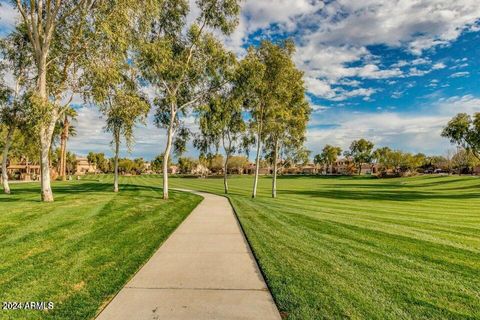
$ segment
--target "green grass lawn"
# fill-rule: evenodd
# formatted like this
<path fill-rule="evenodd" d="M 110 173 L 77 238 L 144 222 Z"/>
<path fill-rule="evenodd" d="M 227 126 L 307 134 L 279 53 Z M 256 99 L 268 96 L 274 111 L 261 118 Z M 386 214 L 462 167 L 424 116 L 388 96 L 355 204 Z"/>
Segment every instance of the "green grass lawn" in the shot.
<path fill-rule="evenodd" d="M 39 184 L 12 184 L 12 196 L 0 195 L 0 301 L 51 301 L 55 303 L 53 311 L 10 311 L 0 310 L 0 319 L 92 319 L 99 308 L 118 292 L 129 279 L 201 200 L 199 196 L 187 193 L 173 192 L 168 202 L 162 201 L 162 190 L 145 179 L 124 177 L 121 181 L 121 192 L 117 194 L 111 193 L 112 185 L 106 181 L 87 181 L 57 182 L 53 186 L 56 198 L 54 203 L 39 203 Z"/>
<path fill-rule="evenodd" d="M 270 199 L 270 177 L 261 177 L 258 199 L 250 199 L 252 177 L 233 177 L 230 182 L 231 199 L 280 310 L 289 319 L 480 319 L 480 179 L 473 177 L 451 177 L 431 176 L 382 180 L 358 177 L 283 177 L 279 179 L 278 199 Z M 198 202 L 199 197 L 172 192 L 172 200 L 161 202 L 161 176 L 122 177 L 121 182 L 126 185 L 118 196 L 111 193 L 111 177 L 95 176 L 87 180 L 55 184 L 56 202 L 52 204 L 38 203 L 37 185 L 13 185 L 14 196 L 0 196 L 0 300 L 51 300 L 57 303 L 54 311 L 47 314 L 39 312 L 28 313 L 28 318 L 90 319 L 102 303 L 118 290 Z M 221 194 L 223 190 L 222 179 L 172 178 L 171 186 L 207 191 Z M 26 318 L 26 312 L 0 313 L 0 319 L 11 317 Z"/>
<path fill-rule="evenodd" d="M 250 199 L 252 177 L 237 177 L 230 180 L 231 199 L 279 308 L 290 319 L 480 319 L 480 179 L 473 177 L 457 177 L 428 176 L 409 178 L 387 179 L 358 178 L 286 177 L 279 179 L 278 199 L 270 199 L 270 177 L 260 179 L 260 190 L 258 199 Z M 172 185 L 218 193 L 223 193 L 222 179 L 171 179 Z"/>

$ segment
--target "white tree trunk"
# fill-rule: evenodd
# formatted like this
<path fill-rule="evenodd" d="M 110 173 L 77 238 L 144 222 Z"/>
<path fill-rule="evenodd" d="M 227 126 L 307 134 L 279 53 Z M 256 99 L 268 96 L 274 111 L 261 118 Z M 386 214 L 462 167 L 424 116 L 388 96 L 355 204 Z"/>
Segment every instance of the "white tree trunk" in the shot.
<path fill-rule="evenodd" d="M 228 162 L 230 154 L 231 153 L 227 152 L 224 164 L 224 190 L 225 194 L 228 194 Z"/>
<path fill-rule="evenodd" d="M 168 164 L 172 145 L 173 137 L 173 133 L 174 117 L 172 116 L 169 127 L 167 133 L 167 141 L 166 146 L 163 157 L 163 198 L 164 200 L 168 200 L 169 196 L 168 181 Z"/>
<path fill-rule="evenodd" d="M 41 197 L 42 201 L 47 202 L 53 202 L 54 200 L 53 194 L 51 189 L 50 166 L 49 156 L 50 154 L 51 141 L 53 132 L 53 128 L 55 124 L 54 120 L 52 125 L 51 123 L 47 126 L 42 126 L 40 129 L 40 133 L 41 155 L 40 159 L 41 175 Z"/>
<path fill-rule="evenodd" d="M 255 198 L 257 193 L 258 179 L 259 174 L 260 158 L 261 142 L 260 135 L 259 135 L 257 143 L 257 149 L 256 162 L 255 173 L 253 190 L 252 194 L 252 198 Z"/>
<path fill-rule="evenodd" d="M 278 150 L 278 141 L 275 141 L 274 149 L 275 147 L 274 154 L 273 172 L 272 187 L 272 198 L 276 198 L 277 194 L 277 160 L 278 154 L 277 156 Z"/>
<path fill-rule="evenodd" d="M 13 135 L 15 130 L 15 126 L 13 124 L 9 129 L 6 139 L 5 144 L 2 155 L 2 179 L 3 189 L 5 194 L 9 194 L 11 193 L 8 181 L 7 163 L 9 150 L 13 137 Z"/>
<path fill-rule="evenodd" d="M 119 133 L 114 133 L 115 145 L 115 150 L 114 169 L 114 192 L 118 192 L 119 190 L 119 184 L 118 179 L 119 181 L 118 172 L 118 167 L 119 151 L 119 147 L 120 141 Z"/>
<path fill-rule="evenodd" d="M 41 124 L 40 131 L 41 157 L 40 156 L 41 178 L 41 199 L 45 202 L 53 202 L 54 200 L 51 188 L 50 173 L 50 161 L 49 161 L 51 142 L 55 124 L 58 116 L 56 110 L 52 110 L 48 124 Z M 44 51 L 37 63 L 38 73 L 37 86 L 36 90 L 39 97 L 44 103 L 48 103 L 47 89 L 46 84 L 46 78 L 47 72 L 46 65 L 47 55 Z"/>
<path fill-rule="evenodd" d="M 260 107 L 261 107 L 260 117 L 257 129 L 257 147 L 256 162 L 255 173 L 253 190 L 252 194 L 252 198 L 255 198 L 256 196 L 258 184 L 258 180 L 260 161 L 260 155 L 262 140 L 263 120 L 263 106 L 261 103 Z"/>
<path fill-rule="evenodd" d="M 66 170 L 67 164 L 66 162 L 67 150 L 66 144 L 67 144 L 69 129 L 69 124 L 68 117 L 69 116 L 65 115 L 64 122 L 64 126 L 61 138 L 61 153 L 60 158 L 61 156 L 60 163 L 60 176 L 62 177 L 62 181 L 66 181 Z"/>

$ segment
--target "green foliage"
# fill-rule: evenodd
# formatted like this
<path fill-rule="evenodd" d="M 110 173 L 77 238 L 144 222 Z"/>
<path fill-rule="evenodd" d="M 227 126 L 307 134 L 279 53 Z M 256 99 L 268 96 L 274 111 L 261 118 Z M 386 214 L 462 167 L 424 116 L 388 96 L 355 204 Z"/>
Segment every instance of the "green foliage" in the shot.
<path fill-rule="evenodd" d="M 32 114 L 32 105 L 29 100 L 29 91 L 32 85 L 32 81 L 29 77 L 29 73 L 31 72 L 32 62 L 28 48 L 28 40 L 26 36 L 22 25 L 18 25 L 6 38 L 0 40 L 0 56 L 2 61 L 0 63 L 0 75 L 2 78 L 0 81 L 0 122 L 10 128 L 17 129 L 24 131 L 33 131 L 32 126 L 35 120 Z M 13 84 L 8 85 L 4 81 L 4 72 L 8 70 L 13 76 Z"/>
<path fill-rule="evenodd" d="M 207 155 L 200 154 L 199 159 L 199 163 L 203 165 L 208 168 L 211 172 L 216 173 L 220 172 L 224 167 L 224 159 L 223 155 L 219 154 L 208 153 Z"/>
<path fill-rule="evenodd" d="M 184 174 L 188 174 L 198 165 L 199 161 L 189 157 L 180 157 L 178 160 L 178 165 L 180 173 Z"/>
<path fill-rule="evenodd" d="M 66 156 L 66 173 L 69 174 L 74 174 L 76 169 L 77 161 L 75 154 L 72 153 L 67 151 Z M 51 159 L 52 166 L 59 168 L 60 162 L 61 152 L 60 148 L 58 148 L 54 150 L 50 159 Z"/>
<path fill-rule="evenodd" d="M 237 173 L 241 172 L 246 168 L 249 163 L 248 158 L 244 156 L 234 156 L 230 157 L 228 162 L 227 167 L 229 171 L 237 171 Z"/>
<path fill-rule="evenodd" d="M 113 168 L 110 165 L 110 161 L 106 158 L 104 153 L 99 153 L 89 152 L 87 156 L 87 159 L 89 163 L 96 166 L 97 170 L 98 170 L 103 173 L 105 173 L 112 172 Z"/>
<path fill-rule="evenodd" d="M 197 0 L 196 4 L 201 11 L 201 15 L 197 19 L 199 22 L 204 21 L 205 25 L 213 29 L 218 29 L 223 33 L 227 35 L 234 31 L 235 28 L 238 23 L 238 17 L 240 12 L 240 8 L 239 1 L 235 0 Z"/>
<path fill-rule="evenodd" d="M 332 146 L 327 144 L 322 150 L 322 153 L 320 154 L 315 155 L 314 159 L 314 163 L 317 165 L 326 165 L 328 166 L 333 164 L 341 154 L 342 151 L 340 147 L 338 147 Z"/>
<path fill-rule="evenodd" d="M 151 170 L 157 173 L 161 173 L 163 169 L 163 159 L 164 159 L 163 155 L 157 155 L 153 161 L 151 163 Z M 168 166 L 172 165 L 171 164 L 171 159 L 169 158 L 168 162 Z"/>
<path fill-rule="evenodd" d="M 467 150 L 469 150 L 476 158 L 480 160 L 480 113 L 475 113 L 472 117 L 465 113 L 459 113 L 449 121 L 449 122 L 442 132 L 442 136 L 450 139 L 451 142 L 456 144 Z"/>
<path fill-rule="evenodd" d="M 420 153 L 414 154 L 397 150 L 393 150 L 388 147 L 384 147 L 377 149 L 373 152 L 372 157 L 380 166 L 380 170 L 384 172 L 391 170 L 395 173 L 399 174 L 403 174 L 409 172 L 415 172 L 416 170 L 426 166 L 433 161 L 441 161 L 441 159 L 428 159 L 425 154 Z"/>
<path fill-rule="evenodd" d="M 126 15 L 137 7 L 129 7 L 130 2 L 123 2 L 120 6 L 111 6 L 107 4 L 98 8 L 95 16 L 94 31 L 94 41 L 95 51 L 90 54 L 88 63 L 86 64 L 85 81 L 87 87 L 86 96 L 99 106 L 101 111 L 106 117 L 106 131 L 113 133 L 113 143 L 117 146 L 120 142 L 120 137 L 124 137 L 127 147 L 131 149 L 134 139 L 133 129 L 138 122 L 144 122 L 150 109 L 150 105 L 146 96 L 140 92 L 137 71 L 128 52 L 137 50 L 134 34 L 136 30 L 135 19 L 126 19 Z"/>
<path fill-rule="evenodd" d="M 63 117 L 58 120 L 55 126 L 53 135 L 52 140 L 52 144 L 55 145 L 59 142 L 61 143 L 62 139 L 68 139 L 73 136 L 76 136 L 77 133 L 76 128 L 71 122 L 77 120 L 77 113 L 75 109 L 71 107 L 67 107 L 65 111 Z M 68 132 L 65 131 L 68 125 Z"/>
<path fill-rule="evenodd" d="M 45 128 L 60 117 L 68 106 L 69 102 L 64 106 L 59 102 L 66 98 L 70 102 L 74 94 L 79 92 L 80 69 L 87 53 L 91 48 L 92 34 L 89 29 L 96 7 L 93 0 L 77 1 L 52 1 L 42 2 L 35 0 L 33 1 L 18 1 L 14 2 L 22 17 L 21 21 L 13 35 L 17 42 L 22 41 L 22 48 L 17 52 L 22 52 L 23 58 L 30 72 L 36 80 L 35 84 L 31 83 L 32 91 L 30 95 L 36 126 Z"/>
<path fill-rule="evenodd" d="M 187 1 L 179 0 L 166 7 L 173 12 L 169 17 L 161 13 L 150 21 L 151 30 L 142 35 L 139 47 L 138 62 L 143 78 L 149 82 L 155 89 L 156 96 L 154 100 L 155 110 L 155 122 L 158 127 L 167 129 L 167 140 L 165 145 L 164 158 L 169 159 L 173 143 L 175 153 L 179 155 L 183 153 L 190 133 L 184 122 L 185 117 L 192 109 L 196 109 L 207 101 L 210 95 L 221 89 L 225 85 L 224 81 L 230 62 L 234 60 L 234 54 L 225 50 L 221 42 L 214 37 L 213 32 L 227 34 L 231 32 L 238 21 L 238 16 L 240 9 L 239 0 L 199 0 L 195 2 L 199 9 L 199 14 L 193 23 L 186 19 L 189 7 Z M 164 171 L 164 198 L 168 199 L 168 179 Z M 172 19 L 171 23 L 165 23 L 162 19 Z"/>
<path fill-rule="evenodd" d="M 344 153 L 346 157 L 351 157 L 353 161 L 358 168 L 358 173 L 360 174 L 361 165 L 364 163 L 371 163 L 373 155 L 372 152 L 374 145 L 373 143 L 363 138 L 358 140 L 354 140 L 351 144 L 349 150 Z"/>
<path fill-rule="evenodd" d="M 198 111 L 200 133 L 194 141 L 194 145 L 199 149 L 202 154 L 206 154 L 213 151 L 217 152 L 221 144 L 227 157 L 234 153 L 241 150 L 241 138 L 246 130 L 246 126 L 243 115 L 243 110 L 241 101 L 237 96 L 236 88 L 229 88 L 211 96 L 207 104 L 200 107 Z"/>
<path fill-rule="evenodd" d="M 244 106 L 251 116 L 249 126 L 250 130 L 256 137 L 257 146 L 264 141 L 263 152 L 267 153 L 266 158 L 275 163 L 279 153 L 283 153 L 283 157 L 293 159 L 298 157 L 303 158 L 305 154 L 303 146 L 305 139 L 306 126 L 311 110 L 309 105 L 305 98 L 305 86 L 303 80 L 303 73 L 297 69 L 293 61 L 294 46 L 292 41 L 288 40 L 276 44 L 263 40 L 258 48 L 250 47 L 246 56 L 240 63 L 237 79 L 237 85 L 242 95 Z M 300 162 L 308 162 L 308 159 L 302 159 Z"/>
<path fill-rule="evenodd" d="M 268 43 L 264 44 L 265 48 L 260 48 L 265 51 L 265 61 L 268 78 L 272 80 L 268 85 L 269 89 L 267 104 L 265 111 L 265 119 L 264 130 L 266 137 L 266 148 L 272 150 L 276 155 L 278 148 L 287 149 L 292 152 L 302 152 L 305 139 L 306 127 L 309 120 L 311 109 L 305 98 L 306 89 L 303 79 L 303 72 L 297 69 L 293 61 L 294 45 L 292 41 L 288 40 L 279 45 L 272 45 Z"/>
<path fill-rule="evenodd" d="M 452 169 L 454 169 L 459 173 L 471 173 L 471 172 L 476 166 L 480 165 L 480 160 L 472 153 L 470 149 L 459 149 L 453 156 L 451 160 L 452 164 Z"/>

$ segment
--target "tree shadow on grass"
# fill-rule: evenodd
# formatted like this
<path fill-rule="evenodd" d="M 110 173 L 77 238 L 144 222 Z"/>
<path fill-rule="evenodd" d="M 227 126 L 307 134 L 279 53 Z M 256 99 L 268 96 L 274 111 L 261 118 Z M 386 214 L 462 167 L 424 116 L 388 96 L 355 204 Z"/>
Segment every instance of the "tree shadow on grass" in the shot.
<path fill-rule="evenodd" d="M 286 174 L 284 175 L 279 175 L 278 178 L 281 179 L 288 179 L 292 180 L 297 179 L 326 179 L 347 180 L 353 180 L 351 179 L 360 180 L 374 180 L 378 179 L 374 176 L 370 175 L 359 175 L 361 176 L 355 175 L 306 175 L 290 175 Z M 266 175 L 267 177 L 270 175 Z"/>
<path fill-rule="evenodd" d="M 434 200 L 448 199 L 457 200 L 480 199 L 480 193 L 442 193 L 408 190 L 383 190 L 377 186 L 377 188 L 363 191 L 342 190 L 342 188 L 333 189 L 309 190 L 279 190 L 279 194 L 294 195 L 302 195 L 312 197 L 348 200 L 364 200 L 387 201 L 411 201 Z"/>
<path fill-rule="evenodd" d="M 83 194 L 87 195 L 92 193 L 99 194 L 97 193 L 113 194 L 113 183 L 93 182 L 86 182 L 76 183 L 71 183 L 53 184 L 52 187 L 55 199 L 62 199 L 66 196 L 71 195 Z M 12 189 L 12 194 L 9 196 L 0 197 L 0 203 L 5 202 L 27 201 L 34 202 L 40 202 L 40 186 L 33 187 L 30 185 L 19 186 Z M 119 185 L 119 195 L 122 195 L 122 192 L 130 194 L 138 190 L 152 191 L 161 193 L 163 189 L 161 187 L 132 184 L 127 183 Z M 161 196 L 157 197 L 151 196 L 141 195 L 142 197 L 156 199 L 161 199 Z M 25 198 L 30 196 L 33 198 Z M 177 191 L 173 191 L 175 194 Z"/>

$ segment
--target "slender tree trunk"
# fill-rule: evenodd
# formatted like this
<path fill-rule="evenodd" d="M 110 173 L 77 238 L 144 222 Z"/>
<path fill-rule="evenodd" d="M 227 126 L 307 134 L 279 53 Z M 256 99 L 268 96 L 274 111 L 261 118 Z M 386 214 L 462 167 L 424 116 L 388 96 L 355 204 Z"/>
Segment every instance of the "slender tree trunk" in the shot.
<path fill-rule="evenodd" d="M 47 202 L 54 202 L 53 194 L 51 188 L 50 165 L 50 154 L 51 140 L 52 136 L 50 128 L 52 126 L 50 123 L 50 127 L 42 126 L 40 129 L 40 139 L 41 149 L 40 153 L 41 193 L 41 197 L 42 201 Z"/>
<path fill-rule="evenodd" d="M 66 114 L 64 120 L 64 125 L 61 137 L 61 152 L 60 173 L 61 178 L 62 176 L 62 181 L 66 181 L 66 154 L 67 156 L 66 146 L 68 138 L 69 126 L 68 116 Z"/>
<path fill-rule="evenodd" d="M 252 194 L 252 198 L 254 198 L 256 197 L 258 182 L 260 159 L 261 141 L 260 135 L 259 135 L 257 143 L 257 149 L 256 162 L 255 173 L 253 190 Z"/>
<path fill-rule="evenodd" d="M 58 117 L 57 113 L 54 109 L 50 115 L 51 117 L 48 123 L 40 125 L 40 140 L 41 150 L 40 154 L 41 180 L 41 199 L 45 202 L 53 202 L 54 200 L 53 194 L 51 189 L 50 166 L 49 167 L 50 159 L 49 155 L 54 127 Z M 46 53 L 42 53 L 37 65 L 38 73 L 37 86 L 36 90 L 39 97 L 42 101 L 42 103 L 48 103 L 46 80 L 47 69 L 46 68 Z"/>
<path fill-rule="evenodd" d="M 261 111 L 260 118 L 257 130 L 257 145 L 256 164 L 255 171 L 254 184 L 252 194 L 252 198 L 255 198 L 257 193 L 258 181 L 259 172 L 260 160 L 260 155 L 262 140 L 263 120 L 263 107 L 261 104 Z"/>
<path fill-rule="evenodd" d="M 227 194 L 228 194 L 228 180 L 227 182 L 228 176 L 228 162 L 230 154 L 230 152 L 226 152 L 226 156 L 224 164 L 224 193 Z"/>
<path fill-rule="evenodd" d="M 274 156 L 273 171 L 272 190 L 272 198 L 276 198 L 277 194 L 277 166 L 278 148 L 278 140 L 275 141 L 274 150 Z"/>
<path fill-rule="evenodd" d="M 119 184 L 118 179 L 119 181 L 118 172 L 118 164 L 119 154 L 119 150 L 120 138 L 119 133 L 118 131 L 114 133 L 115 144 L 115 148 L 114 167 L 114 192 L 118 192 L 119 190 Z"/>
<path fill-rule="evenodd" d="M 174 115 L 172 111 L 172 116 L 170 120 L 170 123 L 167 134 L 167 142 L 164 153 L 163 158 L 163 198 L 164 200 L 168 200 L 169 196 L 168 173 L 168 163 L 170 155 L 172 144 L 174 131 L 174 127 L 175 113 Z"/>
<path fill-rule="evenodd" d="M 64 162 L 64 145 L 63 134 L 61 138 L 60 149 L 60 157 L 59 170 L 59 174 L 63 181 Z"/>
<path fill-rule="evenodd" d="M 8 181 L 7 163 L 9 150 L 13 137 L 14 132 L 15 130 L 15 126 L 11 125 L 8 132 L 6 139 L 5 144 L 2 155 L 2 179 L 3 189 L 5 194 L 10 194 L 10 189 Z"/>

